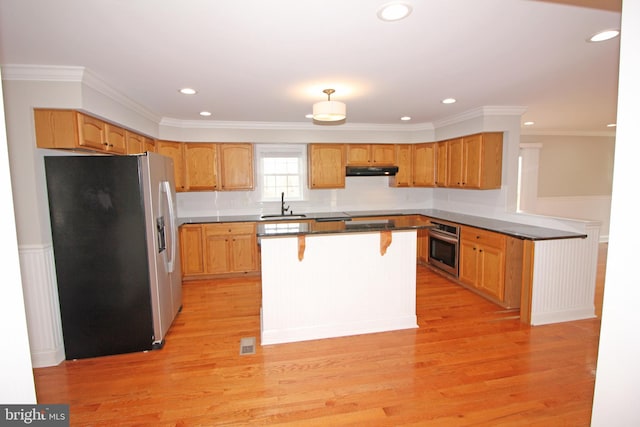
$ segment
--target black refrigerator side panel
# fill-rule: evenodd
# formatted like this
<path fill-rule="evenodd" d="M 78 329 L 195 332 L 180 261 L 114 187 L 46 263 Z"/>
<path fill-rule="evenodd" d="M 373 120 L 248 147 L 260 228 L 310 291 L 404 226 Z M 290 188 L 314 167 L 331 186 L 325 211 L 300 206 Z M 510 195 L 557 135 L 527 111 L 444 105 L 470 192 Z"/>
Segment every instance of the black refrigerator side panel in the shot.
<path fill-rule="evenodd" d="M 137 157 L 68 156 L 60 157 L 45 157 L 45 164 L 54 252 L 66 358 L 71 359 L 126 353 L 151 349 L 153 338 L 153 328 L 143 199 Z"/>

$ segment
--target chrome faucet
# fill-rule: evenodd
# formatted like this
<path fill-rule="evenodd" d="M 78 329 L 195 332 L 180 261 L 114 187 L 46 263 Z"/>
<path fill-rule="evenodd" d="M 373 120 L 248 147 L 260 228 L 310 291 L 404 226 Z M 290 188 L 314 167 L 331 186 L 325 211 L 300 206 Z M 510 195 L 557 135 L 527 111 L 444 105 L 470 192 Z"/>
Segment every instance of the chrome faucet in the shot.
<path fill-rule="evenodd" d="M 282 192 L 281 195 L 281 215 L 283 215 L 284 216 L 287 211 L 289 211 L 290 206 L 286 206 L 285 208 L 284 195 L 286 193 Z"/>

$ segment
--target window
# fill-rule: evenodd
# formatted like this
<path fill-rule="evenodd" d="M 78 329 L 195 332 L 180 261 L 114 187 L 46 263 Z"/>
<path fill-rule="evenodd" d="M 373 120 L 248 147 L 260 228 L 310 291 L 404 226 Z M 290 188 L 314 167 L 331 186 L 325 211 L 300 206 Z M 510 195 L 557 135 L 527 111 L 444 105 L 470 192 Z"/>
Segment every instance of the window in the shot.
<path fill-rule="evenodd" d="M 280 201 L 283 191 L 287 200 L 299 201 L 304 200 L 306 184 L 306 146 L 298 144 L 283 145 L 257 144 L 256 149 L 258 166 L 259 188 L 261 201 Z"/>

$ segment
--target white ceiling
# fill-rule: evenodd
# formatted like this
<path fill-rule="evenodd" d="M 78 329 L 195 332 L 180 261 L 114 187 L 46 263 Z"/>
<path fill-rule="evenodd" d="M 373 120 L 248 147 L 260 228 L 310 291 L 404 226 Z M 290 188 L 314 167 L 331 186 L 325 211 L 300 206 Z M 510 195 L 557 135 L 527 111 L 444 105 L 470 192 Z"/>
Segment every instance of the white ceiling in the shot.
<path fill-rule="evenodd" d="M 535 131 L 602 132 L 616 119 L 619 38 L 598 44 L 585 42 L 592 33 L 620 26 L 619 0 L 566 0 L 574 4 L 604 5 L 604 9 L 561 4 L 564 0 L 405 0 L 414 7 L 411 16 L 399 22 L 381 22 L 376 15 L 378 7 L 390 0 L 55 0 L 0 0 L 0 65 L 83 66 L 109 85 L 161 118 L 182 120 L 309 123 L 312 103 L 326 99 L 323 88 L 337 89 L 332 99 L 347 103 L 347 123 L 400 125 L 400 116 L 412 116 L 411 124 L 434 123 L 485 106 L 526 106 L 523 122 L 531 119 Z M 199 90 L 191 98 L 177 93 L 185 85 Z M 446 106 L 439 101 L 449 96 L 459 102 Z M 210 110 L 211 118 L 200 118 L 198 111 Z"/>

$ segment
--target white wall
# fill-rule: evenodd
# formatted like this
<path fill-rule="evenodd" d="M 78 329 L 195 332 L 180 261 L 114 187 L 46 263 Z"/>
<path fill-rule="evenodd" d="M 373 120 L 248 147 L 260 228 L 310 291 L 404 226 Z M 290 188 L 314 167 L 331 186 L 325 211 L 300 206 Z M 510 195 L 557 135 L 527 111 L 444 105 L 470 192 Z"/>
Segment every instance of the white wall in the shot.
<path fill-rule="evenodd" d="M 19 266 L 15 223 L 9 169 L 9 161 L 7 155 L 7 143 L 5 123 L 4 105 L 0 105 L 0 199 L 4 201 L 0 208 L 0 233 L 3 237 L 2 264 L 3 268 L 2 275 L 3 279 L 0 288 L 0 335 L 4 343 L 0 355 L 1 369 L 0 401 L 4 404 L 31 404 L 36 403 L 35 385 L 33 377 L 21 277 Z M 2 88 L 0 88 L 0 97 L 2 97 Z"/>
<path fill-rule="evenodd" d="M 541 215 L 581 219 L 600 222 L 600 241 L 608 241 L 611 198 L 611 187 L 615 138 L 612 132 L 600 134 L 577 135 L 553 134 L 529 134 L 521 136 L 521 152 L 523 159 L 523 169 L 521 199 L 521 208 L 523 212 Z"/>
<path fill-rule="evenodd" d="M 624 1 L 622 7 L 622 27 L 620 55 L 620 73 L 618 98 L 617 136 L 616 141 L 608 256 L 598 359 L 592 418 L 592 426 L 640 426 L 640 408 L 638 404 L 640 393 L 640 341 L 637 336 L 640 329 L 640 311 L 637 306 L 640 299 L 640 278 L 635 268 L 638 262 L 638 243 L 640 239 L 640 228 L 637 221 L 637 199 L 640 171 L 638 167 L 640 132 L 638 117 L 640 113 L 640 86 L 637 81 L 640 71 L 640 58 L 637 53 L 640 49 L 640 1 Z"/>

